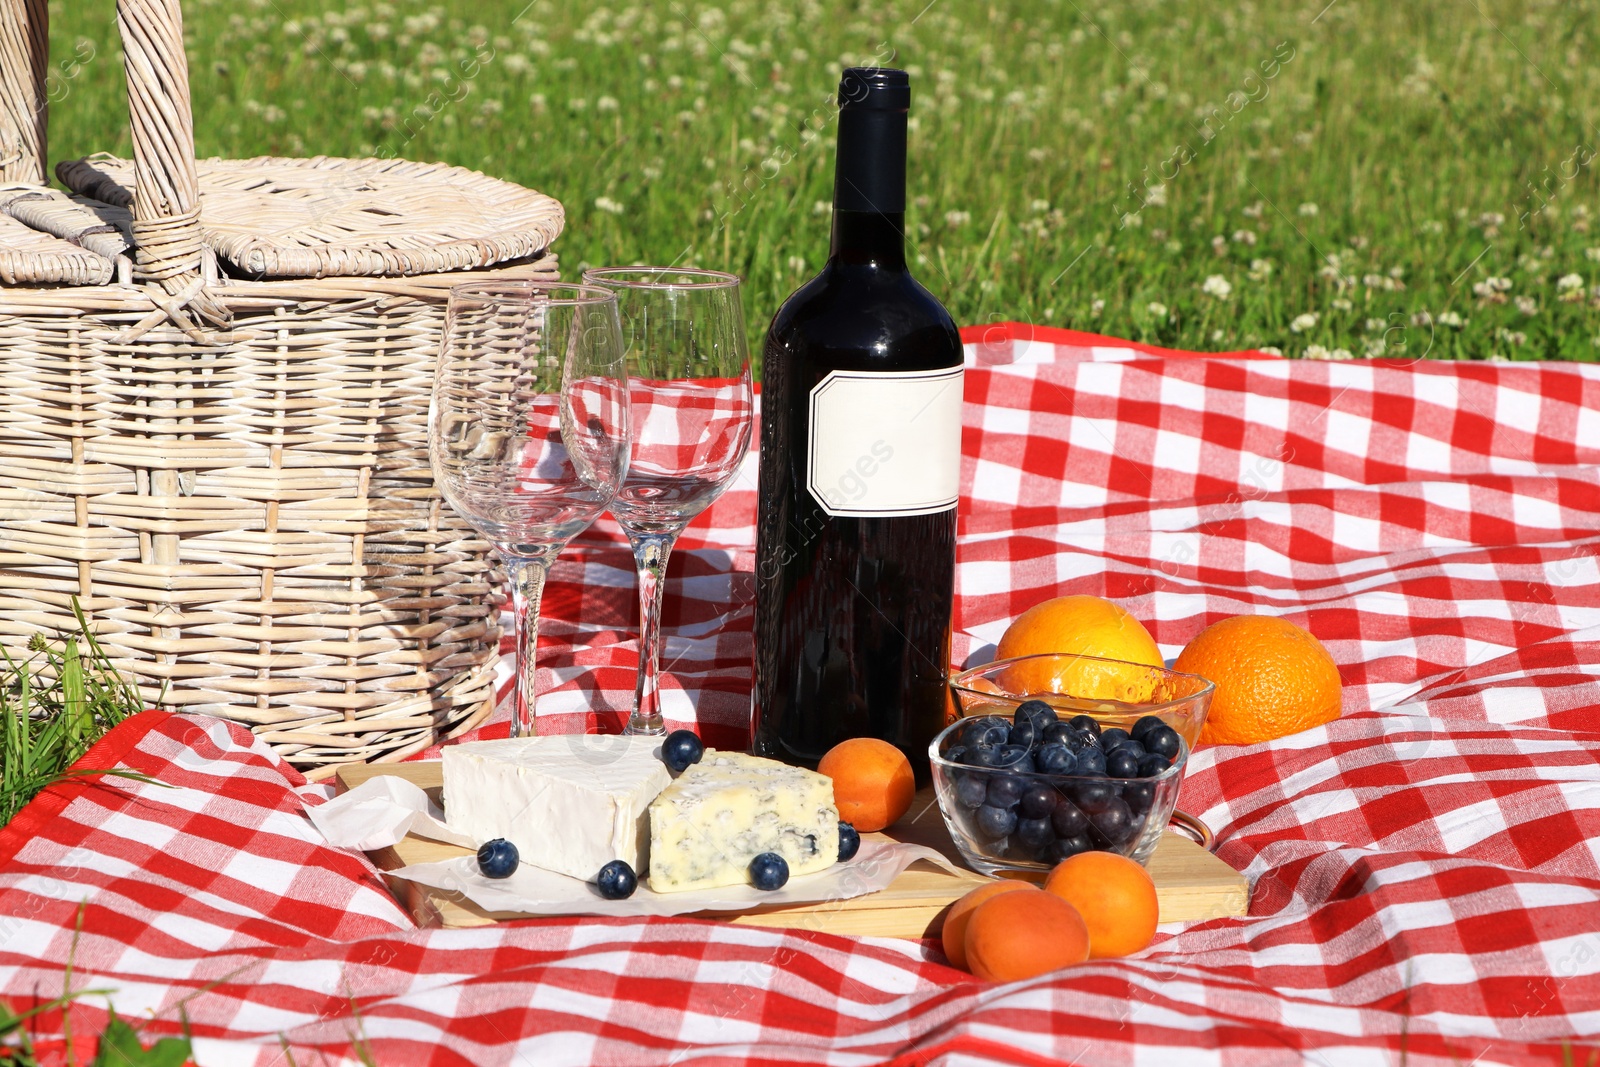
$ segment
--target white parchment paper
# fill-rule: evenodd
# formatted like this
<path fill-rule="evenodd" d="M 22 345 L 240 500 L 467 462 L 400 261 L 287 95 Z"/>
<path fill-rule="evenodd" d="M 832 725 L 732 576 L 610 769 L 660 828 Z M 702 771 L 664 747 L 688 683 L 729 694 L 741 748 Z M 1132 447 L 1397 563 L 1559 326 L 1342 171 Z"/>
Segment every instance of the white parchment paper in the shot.
<path fill-rule="evenodd" d="M 815 874 L 794 877 L 779 891 L 762 891 L 746 884 L 675 893 L 654 893 L 643 876 L 637 890 L 628 900 L 606 901 L 591 883 L 524 863 L 508 879 L 488 879 L 480 873 L 474 856 L 407 866 L 389 873 L 462 898 L 488 911 L 543 915 L 593 914 L 628 917 L 681 915 L 704 911 L 742 911 L 762 906 L 810 904 L 851 899 L 884 889 L 912 863 L 924 859 L 953 872 L 959 870 L 936 849 L 887 841 L 864 841 L 856 857 Z M 307 813 L 332 846 L 368 851 L 393 846 L 409 834 L 474 849 L 481 844 L 449 828 L 442 813 L 417 785 L 395 776 L 381 775 Z"/>

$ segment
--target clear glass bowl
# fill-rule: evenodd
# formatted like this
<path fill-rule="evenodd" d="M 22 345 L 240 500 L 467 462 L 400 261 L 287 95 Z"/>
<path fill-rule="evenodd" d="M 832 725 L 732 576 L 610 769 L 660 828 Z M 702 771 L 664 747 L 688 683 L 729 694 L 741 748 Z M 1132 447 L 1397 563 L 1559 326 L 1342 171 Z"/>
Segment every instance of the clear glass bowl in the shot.
<path fill-rule="evenodd" d="M 969 865 L 993 875 L 1006 870 L 1046 871 L 1068 850 L 1110 850 L 1145 864 L 1172 816 L 1187 758 L 1203 724 L 1213 688 L 1204 678 L 1146 665 L 1071 656 L 1037 656 L 997 662 L 956 675 L 950 683 L 963 717 L 940 733 L 929 746 L 937 801 L 953 840 Z M 1012 722 L 1018 705 L 1035 698 L 1054 706 L 1061 721 L 1087 714 L 1104 728 L 1130 729 L 1139 718 L 1152 714 L 1179 733 L 1182 748 L 1170 767 L 1153 777 L 1121 779 L 1100 774 L 1053 774 L 955 763 L 945 757 L 974 716 L 996 716 Z M 1070 682 L 1072 693 L 1034 689 L 1042 679 L 1047 684 Z M 1004 812 L 1009 803 L 1013 820 L 986 807 Z M 1123 699 L 1129 695 L 1149 698 L 1135 702 Z"/>

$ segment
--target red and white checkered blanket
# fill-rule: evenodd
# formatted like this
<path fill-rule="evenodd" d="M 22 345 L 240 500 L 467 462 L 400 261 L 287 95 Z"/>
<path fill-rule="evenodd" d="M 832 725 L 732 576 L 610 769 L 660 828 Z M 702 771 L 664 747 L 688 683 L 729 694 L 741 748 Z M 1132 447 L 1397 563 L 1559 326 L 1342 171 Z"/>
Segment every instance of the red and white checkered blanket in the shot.
<path fill-rule="evenodd" d="M 467 931 L 415 930 L 364 858 L 323 846 L 301 810 L 322 797 L 237 726 L 148 712 L 112 734 L 90 758 L 148 773 L 172 789 L 121 782 L 52 789 L 0 834 L 0 993 L 18 1007 L 73 987 L 112 990 L 72 1009 L 77 1034 L 99 1030 L 107 1000 L 153 1035 L 191 1026 L 201 1064 L 331 1063 L 353 1062 L 364 1048 L 379 1064 L 662 1063 L 919 1064 L 1591 1063 L 1587 1040 L 1600 1030 L 1600 367 L 1193 359 L 1081 335 L 996 329 L 969 338 L 957 656 L 979 655 L 1014 615 L 1044 596 L 1078 591 L 1115 597 L 1146 622 L 1169 655 L 1213 619 L 1242 612 L 1284 614 L 1327 643 L 1347 681 L 1343 719 L 1263 747 L 1201 749 L 1192 761 L 1181 803 L 1218 831 L 1220 855 L 1252 877 L 1251 916 L 1167 926 L 1146 952 L 1007 986 L 986 985 L 944 966 L 935 945 L 751 929 L 690 920 L 555 919 Z M 740 744 L 748 715 L 754 480 L 751 472 L 684 538 L 667 596 L 668 717 L 700 720 L 713 744 Z M 609 524 L 564 555 L 544 599 L 542 729 L 613 722 L 632 696 L 635 636 L 631 560 Z M 36 1019 L 36 1033 L 60 1034 L 60 1012 Z"/>

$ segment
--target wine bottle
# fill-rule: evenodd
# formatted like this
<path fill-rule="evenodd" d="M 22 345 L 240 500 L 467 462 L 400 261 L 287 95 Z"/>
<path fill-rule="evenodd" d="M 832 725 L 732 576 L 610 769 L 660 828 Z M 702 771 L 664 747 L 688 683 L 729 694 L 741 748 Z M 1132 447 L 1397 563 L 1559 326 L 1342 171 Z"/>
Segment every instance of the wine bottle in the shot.
<path fill-rule="evenodd" d="M 830 256 L 818 275 L 791 295 L 771 321 L 764 348 L 756 575 L 754 751 L 786 762 L 813 766 L 829 748 L 848 737 L 873 736 L 893 743 L 909 757 L 920 780 L 928 774 L 927 745 L 945 722 L 955 563 L 956 508 L 960 466 L 962 347 L 951 315 L 907 270 L 904 235 L 909 76 L 901 70 L 850 67 L 842 74 Z"/>

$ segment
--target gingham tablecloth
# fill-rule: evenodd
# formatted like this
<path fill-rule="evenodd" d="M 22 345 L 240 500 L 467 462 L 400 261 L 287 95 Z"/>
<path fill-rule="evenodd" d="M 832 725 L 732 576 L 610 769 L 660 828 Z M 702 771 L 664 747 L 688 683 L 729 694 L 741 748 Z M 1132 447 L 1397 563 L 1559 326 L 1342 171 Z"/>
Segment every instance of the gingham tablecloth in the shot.
<path fill-rule="evenodd" d="M 957 659 L 983 655 L 1011 617 L 1045 595 L 1086 591 L 1118 598 L 1148 624 L 1169 655 L 1209 621 L 1240 612 L 1278 613 L 1309 628 L 1329 646 L 1347 682 L 1340 721 L 1266 746 L 1198 752 L 1180 801 L 1217 829 L 1220 855 L 1253 879 L 1250 917 L 1164 926 L 1155 944 L 1136 958 L 1085 965 L 1017 985 L 986 985 L 944 966 L 935 945 L 783 932 L 694 921 L 546 920 L 459 931 L 417 930 L 391 899 L 365 859 L 321 844 L 302 811 L 325 791 L 306 784 L 237 726 L 148 712 L 115 733 L 90 755 L 144 772 L 169 789 L 116 782 L 52 789 L 0 834 L 0 990 L 17 1007 L 72 987 L 110 990 L 118 1013 L 176 1033 L 185 1015 L 202 1064 L 350 1063 L 364 1050 L 379 1064 L 1324 1064 L 1590 1063 L 1589 1036 L 1600 1032 L 1600 369 L 1576 365 L 1327 362 L 1181 358 L 1087 335 L 1005 328 L 969 332 Z M 685 539 L 668 589 L 667 712 L 722 745 L 741 743 L 748 713 L 754 470 Z M 632 566 L 613 527 L 599 527 L 559 563 L 545 599 L 544 728 L 608 722 L 632 698 Z M 107 996 L 89 996 L 72 1011 L 80 1035 L 104 1025 Z M 59 1034 L 59 1013 L 41 1016 L 34 1029 Z"/>

